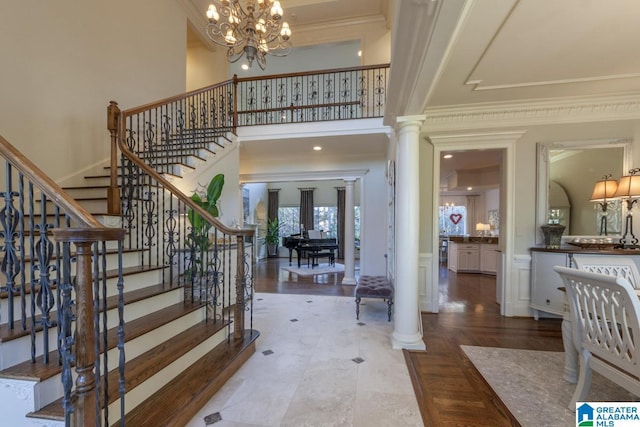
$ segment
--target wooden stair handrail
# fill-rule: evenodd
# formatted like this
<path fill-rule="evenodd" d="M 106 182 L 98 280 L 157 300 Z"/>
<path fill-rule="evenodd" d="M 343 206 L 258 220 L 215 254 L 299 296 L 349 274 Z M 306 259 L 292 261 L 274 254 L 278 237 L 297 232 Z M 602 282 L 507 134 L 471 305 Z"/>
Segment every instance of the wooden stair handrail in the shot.
<path fill-rule="evenodd" d="M 266 80 L 276 78 L 285 78 L 327 74 L 343 72 L 360 71 L 381 68 L 390 68 L 390 63 L 383 64 L 340 68 L 312 71 L 289 73 L 250 77 L 239 77 L 235 76 L 231 79 L 192 91 L 170 97 L 130 109 L 121 111 L 124 116 L 129 116 L 172 102 L 208 91 L 217 87 L 221 87 L 226 85 L 259 80 Z M 235 99 L 235 90 L 234 97 Z"/>
<path fill-rule="evenodd" d="M 385 64 L 367 65 L 363 66 L 349 67 L 319 70 L 299 72 L 268 75 L 264 76 L 244 77 L 239 77 L 235 79 L 238 83 L 261 80 L 267 80 L 277 78 L 283 78 L 298 77 L 316 75 L 330 74 L 357 71 L 363 71 L 381 68 L 389 68 L 391 64 L 387 63 Z"/>
<path fill-rule="evenodd" d="M 104 228 L 104 226 L 70 196 L 64 190 L 39 168 L 20 152 L 3 137 L 0 134 L 0 154 L 8 160 L 36 186 L 54 202 L 68 215 L 80 225 L 90 228 Z"/>

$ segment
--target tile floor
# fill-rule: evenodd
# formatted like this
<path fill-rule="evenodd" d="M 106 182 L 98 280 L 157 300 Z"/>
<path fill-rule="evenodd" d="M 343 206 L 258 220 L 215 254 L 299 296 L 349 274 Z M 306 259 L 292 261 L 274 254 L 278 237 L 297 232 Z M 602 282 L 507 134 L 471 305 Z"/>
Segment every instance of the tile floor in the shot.
<path fill-rule="evenodd" d="M 354 297 L 292 295 L 257 293 L 254 308 L 254 326 L 261 334 L 256 343 L 256 352 L 188 424 L 187 427 L 293 426 L 360 426 L 364 427 L 389 426 L 423 426 L 422 421 L 402 352 L 391 349 L 390 340 L 393 322 L 387 322 L 387 305 L 381 300 L 364 300 L 361 304 L 360 321 L 356 320 Z"/>

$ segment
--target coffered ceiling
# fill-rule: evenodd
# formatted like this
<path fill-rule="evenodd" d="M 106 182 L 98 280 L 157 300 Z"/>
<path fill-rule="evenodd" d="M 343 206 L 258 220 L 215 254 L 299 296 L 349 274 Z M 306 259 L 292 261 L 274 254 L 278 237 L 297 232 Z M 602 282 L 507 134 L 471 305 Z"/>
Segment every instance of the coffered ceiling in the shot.
<path fill-rule="evenodd" d="M 633 0 L 599 1 L 593 0 L 570 0 L 554 1 L 522 0 L 476 1 L 467 2 L 452 41 L 444 69 L 429 101 L 428 106 L 453 105 L 474 102 L 489 102 L 617 93 L 640 90 L 640 27 L 636 24 L 640 13 L 640 2 Z"/>

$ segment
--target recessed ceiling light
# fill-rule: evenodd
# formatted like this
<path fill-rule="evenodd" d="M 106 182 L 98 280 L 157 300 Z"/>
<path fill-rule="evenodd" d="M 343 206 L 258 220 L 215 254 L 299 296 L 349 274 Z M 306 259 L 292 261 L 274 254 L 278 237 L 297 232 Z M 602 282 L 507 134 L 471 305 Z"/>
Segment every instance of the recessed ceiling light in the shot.
<path fill-rule="evenodd" d="M 241 68 L 244 70 L 248 70 L 249 68 L 250 67 L 246 64 L 242 64 Z"/>
<path fill-rule="evenodd" d="M 358 52 L 358 56 L 361 57 L 362 55 L 362 50 L 359 50 Z"/>
<path fill-rule="evenodd" d="M 442 157 L 445 159 L 449 159 L 453 157 L 453 155 L 451 154 L 446 154 Z"/>
<path fill-rule="evenodd" d="M 314 145 L 313 150 L 318 151 L 322 150 L 322 147 L 320 146 L 315 146 Z"/>
<path fill-rule="evenodd" d="M 474 188 L 471 187 L 467 187 L 467 190 L 470 191 Z"/>

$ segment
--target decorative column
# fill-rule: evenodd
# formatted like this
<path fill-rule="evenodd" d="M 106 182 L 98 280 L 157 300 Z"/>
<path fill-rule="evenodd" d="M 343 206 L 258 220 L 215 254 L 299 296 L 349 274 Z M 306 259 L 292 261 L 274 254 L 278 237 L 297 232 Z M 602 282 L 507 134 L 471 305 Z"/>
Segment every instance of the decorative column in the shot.
<path fill-rule="evenodd" d="M 419 193 L 419 135 L 425 116 L 406 116 L 397 118 L 397 126 L 396 130 L 398 135 L 397 152 L 396 193 L 396 217 L 395 221 L 396 239 L 396 271 L 394 305 L 394 330 L 392 334 L 392 344 L 393 348 L 415 349 L 424 350 L 426 347 L 419 328 L 420 316 L 418 287 L 419 225 L 420 200 Z"/>
<path fill-rule="evenodd" d="M 355 179 L 344 179 L 345 185 L 345 224 L 344 247 L 344 258 L 345 270 L 342 284 L 347 285 L 356 285 L 355 274 L 355 236 L 354 213 L 355 204 L 354 199 L 354 185 Z"/>

